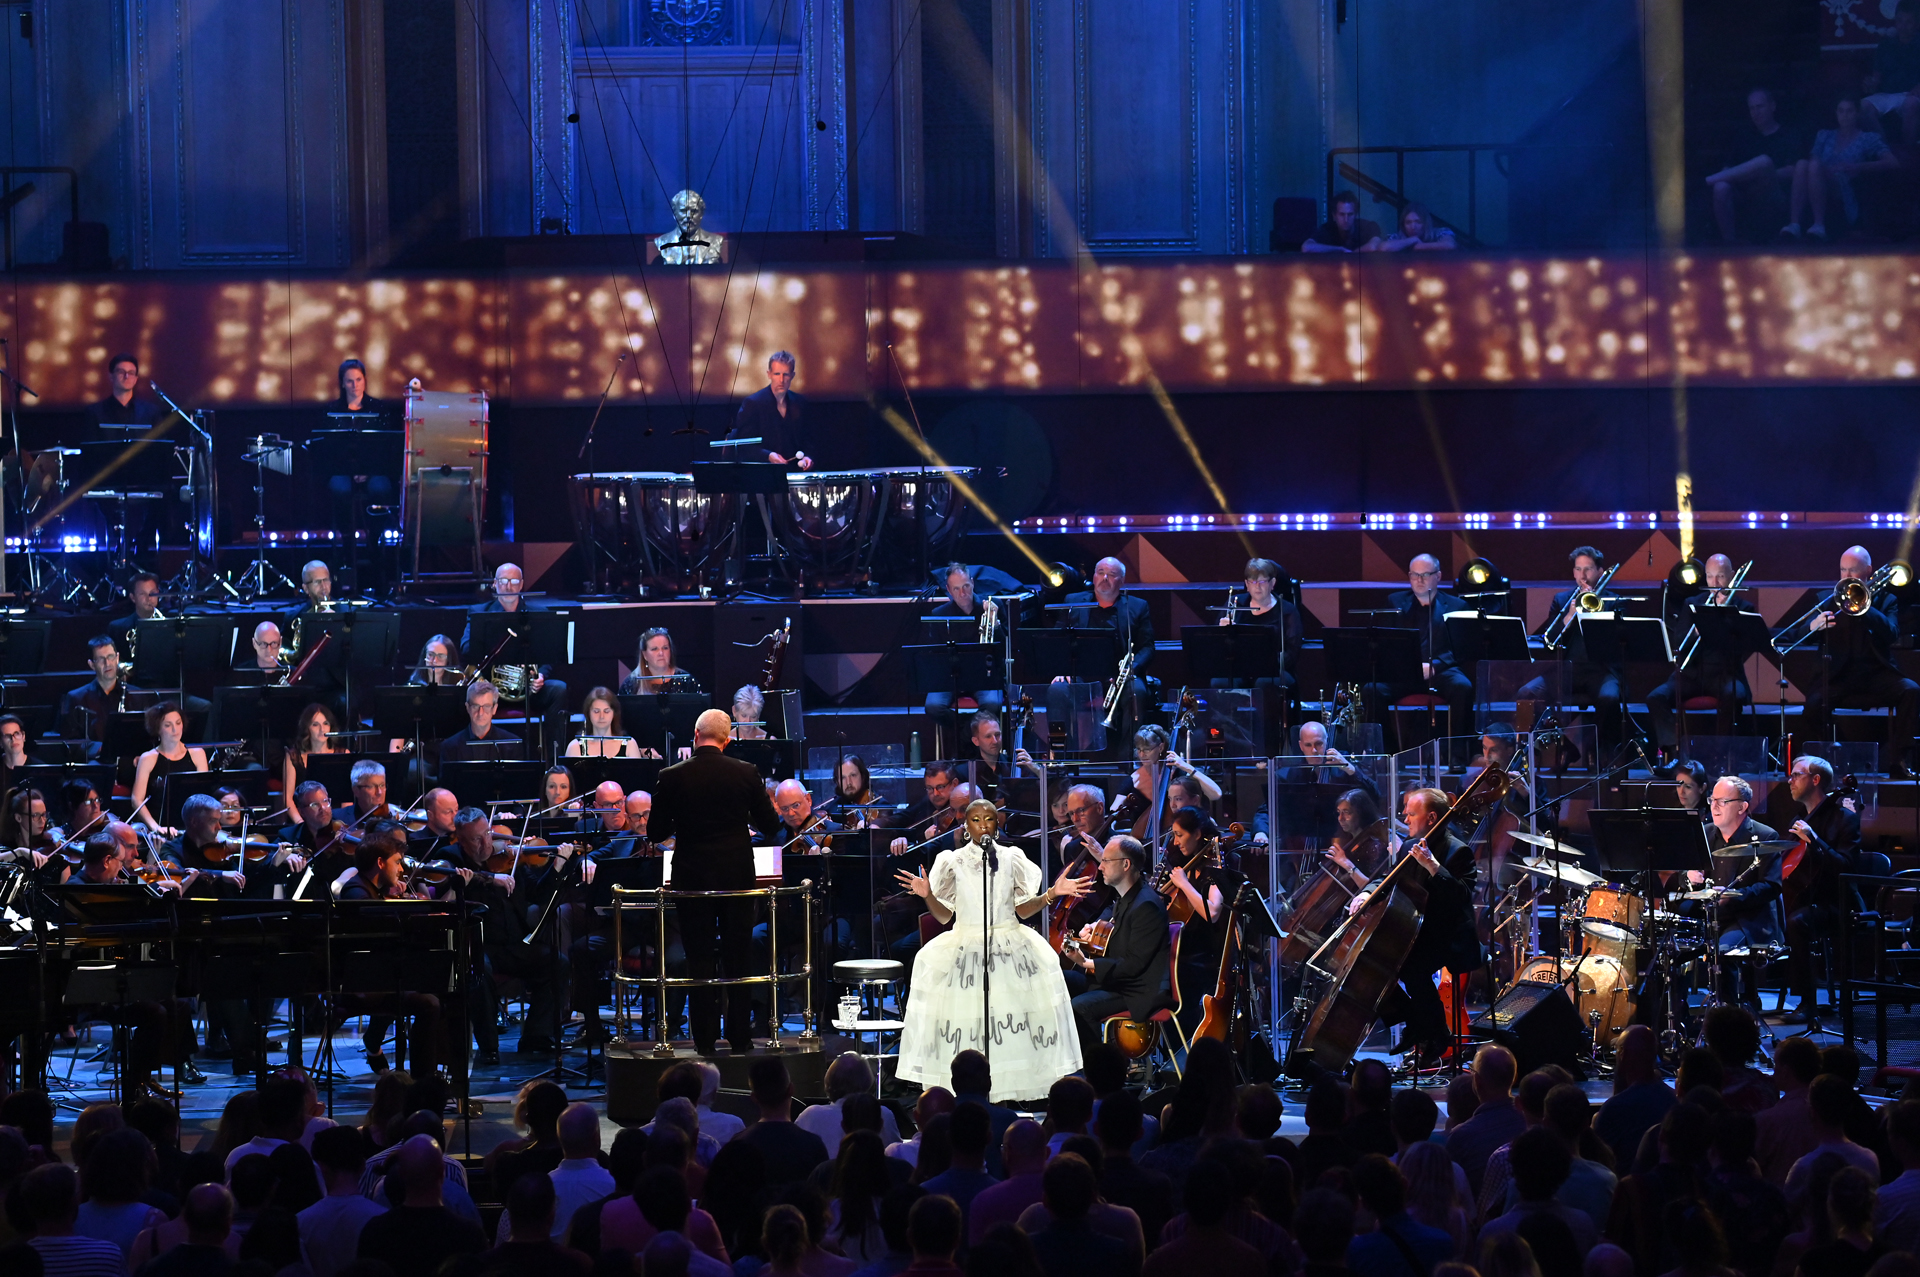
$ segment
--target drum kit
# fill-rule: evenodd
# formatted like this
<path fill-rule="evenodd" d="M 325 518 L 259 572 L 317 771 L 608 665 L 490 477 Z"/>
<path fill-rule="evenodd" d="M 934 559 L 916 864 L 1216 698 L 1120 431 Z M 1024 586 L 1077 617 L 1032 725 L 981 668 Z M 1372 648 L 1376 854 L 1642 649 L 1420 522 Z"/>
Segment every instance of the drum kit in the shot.
<path fill-rule="evenodd" d="M 1707 973 L 1704 991 L 1710 1005 L 1720 997 L 1722 962 L 1743 961 L 1764 965 L 1785 954 L 1780 946 L 1752 945 L 1720 952 L 1711 909 L 1730 889 L 1713 885 L 1661 896 L 1642 893 L 1559 859 L 1568 846 L 1553 836 L 1517 832 L 1512 837 L 1544 853 L 1518 860 L 1517 869 L 1535 884 L 1530 897 L 1514 910 L 1516 919 L 1535 916 L 1538 905 L 1557 891 L 1564 904 L 1559 914 L 1573 925 L 1561 927 L 1562 953 L 1533 955 L 1515 963 L 1515 980 L 1561 984 L 1592 1033 L 1596 1054 L 1632 1022 L 1650 1023 L 1658 1030 L 1680 1030 L 1691 1017 L 1683 973 L 1690 968 Z M 1716 861 L 1761 860 L 1780 855 L 1798 845 L 1791 839 L 1738 845 L 1713 852 Z M 1636 989 L 1658 989 L 1664 1005 L 1644 1008 L 1637 1004 Z M 1538 927 L 1528 926 L 1516 951 L 1537 949 Z M 1656 966 L 1666 978 L 1650 981 L 1644 978 Z"/>
<path fill-rule="evenodd" d="M 915 580 L 923 535 L 927 563 L 944 563 L 965 526 L 966 504 L 954 479 L 967 480 L 977 472 L 962 468 L 790 472 L 785 493 L 766 498 L 775 551 L 801 579 L 836 586 L 862 584 L 890 572 Z M 568 482 L 579 542 L 601 560 L 595 566 L 619 583 L 683 594 L 724 583 L 726 560 L 739 558 L 750 504 L 742 494 L 698 491 L 691 473 L 637 471 L 576 474 Z"/>

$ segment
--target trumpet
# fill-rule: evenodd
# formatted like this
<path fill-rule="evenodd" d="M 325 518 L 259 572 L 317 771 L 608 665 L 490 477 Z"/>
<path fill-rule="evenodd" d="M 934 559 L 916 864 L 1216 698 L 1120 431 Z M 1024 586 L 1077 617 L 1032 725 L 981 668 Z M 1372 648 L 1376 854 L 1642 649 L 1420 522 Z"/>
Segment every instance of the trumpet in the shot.
<path fill-rule="evenodd" d="M 1714 605 L 1717 596 L 1720 604 L 1731 603 L 1734 595 L 1740 591 L 1743 582 L 1754 563 L 1750 560 L 1739 568 L 1728 586 L 1723 590 L 1708 590 L 1709 605 Z M 1697 622 L 1691 627 L 1681 643 L 1677 655 L 1677 666 L 1683 669 L 1688 666 L 1699 648 L 1701 638 Z"/>
<path fill-rule="evenodd" d="M 1130 686 L 1132 669 L 1135 663 L 1135 654 L 1129 641 L 1129 646 L 1118 668 L 1105 698 L 1102 721 L 1105 728 L 1112 731 L 1118 728 L 1120 713 L 1127 690 Z"/>
<path fill-rule="evenodd" d="M 999 621 L 998 607 L 990 596 L 982 601 L 977 639 L 980 644 L 991 644 L 996 641 Z"/>
<path fill-rule="evenodd" d="M 1554 618 L 1542 635 L 1544 645 L 1551 648 L 1560 646 L 1572 625 L 1575 614 L 1600 612 L 1605 608 L 1604 592 L 1621 565 L 1616 563 L 1605 572 L 1593 590 L 1578 592 L 1572 598 L 1569 609 Z"/>

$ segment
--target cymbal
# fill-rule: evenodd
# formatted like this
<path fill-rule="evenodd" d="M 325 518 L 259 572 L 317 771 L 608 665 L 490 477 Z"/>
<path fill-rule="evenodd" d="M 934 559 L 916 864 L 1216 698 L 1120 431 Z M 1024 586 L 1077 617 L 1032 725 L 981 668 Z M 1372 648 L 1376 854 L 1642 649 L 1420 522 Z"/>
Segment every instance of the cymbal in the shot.
<path fill-rule="evenodd" d="M 1800 845 L 1797 839 L 1775 839 L 1732 844 L 1724 848 L 1712 850 L 1711 855 L 1717 859 L 1738 859 L 1748 857 L 1764 858 L 1783 854 Z"/>
<path fill-rule="evenodd" d="M 1722 892 L 1717 888 L 1704 888 L 1697 890 L 1681 893 L 1675 898 L 1689 900 L 1711 900 L 1717 898 Z"/>
<path fill-rule="evenodd" d="M 1585 889 L 1602 884 L 1605 880 L 1598 875 L 1571 865 L 1559 864 L 1540 858 L 1531 858 L 1520 861 L 1521 870 L 1531 875 L 1556 879 L 1575 887 Z"/>
<path fill-rule="evenodd" d="M 1516 841 L 1522 842 L 1535 846 L 1555 850 L 1565 848 L 1571 845 L 1566 839 L 1557 837 L 1551 834 L 1538 835 L 1517 831 L 1509 836 Z"/>

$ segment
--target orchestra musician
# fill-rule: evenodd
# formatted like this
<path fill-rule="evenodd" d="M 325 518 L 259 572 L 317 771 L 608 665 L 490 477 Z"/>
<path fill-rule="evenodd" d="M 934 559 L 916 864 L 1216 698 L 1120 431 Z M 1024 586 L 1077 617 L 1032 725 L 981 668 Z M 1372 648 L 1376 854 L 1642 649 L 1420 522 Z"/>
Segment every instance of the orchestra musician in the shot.
<path fill-rule="evenodd" d="M 129 579 L 126 589 L 129 612 L 108 622 L 105 629 L 118 643 L 124 661 L 131 650 L 129 637 L 139 621 L 153 619 L 160 615 L 158 604 L 160 596 L 159 580 L 154 573 L 142 570 L 135 573 Z"/>
<path fill-rule="evenodd" d="M 315 702 L 304 707 L 296 721 L 296 737 L 288 745 L 282 760 L 282 792 L 286 797 L 286 811 L 297 822 L 300 817 L 294 805 L 294 796 L 297 790 L 308 778 L 307 770 L 309 757 L 316 754 L 326 755 L 336 753 L 330 741 L 339 731 L 332 710 L 323 703 Z"/>
<path fill-rule="evenodd" d="M 1416 555 L 1408 566 L 1409 590 L 1392 592 L 1387 602 L 1396 612 L 1393 624 L 1418 632 L 1422 679 L 1417 682 L 1363 684 L 1362 701 L 1370 722 L 1388 723 L 1388 706 L 1405 696 L 1428 692 L 1441 696 L 1450 708 L 1450 721 L 1456 734 L 1472 721 L 1473 689 L 1472 679 L 1457 667 L 1443 619 L 1450 612 L 1471 610 L 1464 601 L 1439 589 L 1442 572 L 1439 560 L 1430 554 Z M 1465 765 L 1467 744 L 1458 734 L 1451 746 L 1454 765 Z"/>
<path fill-rule="evenodd" d="M 393 477 L 387 474 L 341 474 L 326 475 L 326 485 L 331 500 L 334 529 L 354 560 L 358 559 L 360 516 L 368 505 L 391 506 L 395 493 Z M 338 397 L 325 407 L 325 414 L 371 414 L 357 421 L 329 418 L 319 426 L 323 430 L 381 431 L 393 429 L 395 424 L 390 418 L 391 404 L 369 394 L 369 378 L 364 364 L 357 358 L 347 358 L 337 368 Z"/>
<path fill-rule="evenodd" d="M 661 770 L 656 786 L 651 829 L 655 839 L 676 838 L 675 886 L 692 890 L 750 890 L 754 885 L 752 828 L 773 832 L 782 823 L 754 765 L 725 755 L 732 722 L 722 710 L 707 710 L 696 719 L 693 756 Z M 690 976 L 699 979 L 750 973 L 754 908 L 751 899 L 728 899 L 716 902 L 682 900 L 677 905 Z M 720 1010 L 714 989 L 701 988 L 694 991 L 691 1014 L 695 1050 L 710 1056 L 720 1029 Z M 746 986 L 730 986 L 727 999 L 726 1036 L 735 1053 L 752 1050 Z"/>
<path fill-rule="evenodd" d="M 54 844 L 50 836 L 47 805 L 43 794 L 39 789 L 23 784 L 8 791 L 5 830 L 0 834 L 9 850 L 0 853 L 0 860 L 31 864 L 35 869 L 42 866 Z"/>
<path fill-rule="evenodd" d="M 460 649 L 453 639 L 445 634 L 434 634 L 427 639 L 422 647 L 417 665 L 410 673 L 408 684 L 415 686 L 460 686 L 463 680 L 460 665 Z"/>
<path fill-rule="evenodd" d="M 543 664 L 533 670 L 525 703 L 527 716 L 543 718 L 546 741 L 556 743 L 563 739 L 566 728 L 568 687 L 564 681 L 554 678 L 552 666 Z M 488 613 L 530 613 L 546 611 L 542 601 L 524 597 L 524 573 L 516 563 L 504 562 L 497 567 L 492 582 L 492 599 L 469 608 L 469 615 Z M 472 624 L 470 619 L 460 641 L 460 650 L 473 656 Z M 489 654 L 479 653 L 478 658 L 483 659 Z"/>
<path fill-rule="evenodd" d="M 1358 768 L 1338 750 L 1330 746 L 1326 726 L 1316 719 L 1301 723 L 1296 738 L 1302 760 L 1301 764 L 1283 769 L 1280 779 L 1284 784 L 1333 784 L 1355 786 L 1367 791 L 1378 801 L 1379 791 L 1373 779 Z"/>
<path fill-rule="evenodd" d="M 353 764 L 349 776 L 352 787 L 353 802 L 339 809 L 338 815 L 349 824 L 365 825 L 370 820 L 394 815 L 387 801 L 387 780 L 384 765 L 371 759 L 363 759 Z"/>
<path fill-rule="evenodd" d="M 151 399 L 135 394 L 140 378 L 140 363 L 134 355 L 125 352 L 113 354 L 108 363 L 109 395 L 91 406 L 89 413 L 93 429 L 88 439 L 129 439 L 140 437 L 129 429 L 144 430 L 162 421 L 162 406 Z"/>
<path fill-rule="evenodd" d="M 452 845 L 456 854 L 440 856 L 467 870 L 466 900 L 488 907 L 481 924 L 486 977 L 480 981 L 471 1014 L 482 1056 L 498 1059 L 498 1000 L 494 977 L 518 977 L 527 985 L 529 1002 L 518 1050 L 524 1054 L 551 1055 L 563 1026 L 561 1008 L 565 1006 L 572 975 L 564 949 L 556 949 L 546 934 L 530 935 L 529 924 L 537 915 L 536 902 L 517 891 L 521 877 L 534 872 L 524 865 L 511 874 L 488 871 L 487 862 L 494 852 L 491 823 L 483 809 L 467 807 L 455 811 Z"/>
<path fill-rule="evenodd" d="M 1782 933 L 1778 902 L 1781 896 L 1781 859 L 1776 854 L 1761 858 L 1713 857 L 1710 864 L 1713 885 L 1721 890 L 1713 901 L 1718 917 L 1717 949 L 1723 955 L 1736 948 L 1780 944 Z M 1709 852 L 1721 851 L 1733 845 L 1767 841 L 1778 837 L 1773 829 L 1750 818 L 1753 790 L 1746 780 L 1729 774 L 1713 781 L 1709 801 L 1710 823 L 1706 830 Z M 1739 963 L 1722 960 L 1721 995 L 1730 999 L 1739 995 Z M 1706 885 L 1706 874 L 1688 870 L 1688 885 L 1696 890 Z M 1691 902 L 1679 902 L 1681 912 L 1692 913 Z M 1748 989 L 1747 996 L 1757 996 L 1757 989 Z"/>
<path fill-rule="evenodd" d="M 1625 725 L 1624 672 L 1620 665 L 1604 665 L 1587 659 L 1574 621 L 1577 599 L 1584 593 L 1594 593 L 1605 568 L 1605 555 L 1593 546 L 1577 546 L 1569 555 L 1573 585 L 1554 594 L 1546 626 L 1562 625 L 1572 657 L 1568 670 L 1567 696 L 1573 701 L 1593 704 L 1597 719 L 1599 750 L 1604 755 L 1611 755 L 1622 743 Z M 1545 680 L 1535 678 L 1518 690 L 1517 700 L 1538 702 L 1545 700 Z M 1603 606 L 1613 608 L 1619 601 L 1611 594 L 1603 596 Z"/>
<path fill-rule="evenodd" d="M 271 619 L 257 624 L 250 640 L 250 655 L 235 663 L 229 674 L 231 684 L 238 686 L 277 686 L 285 683 L 291 667 L 283 657 L 283 636 L 279 627 Z"/>
<path fill-rule="evenodd" d="M 954 562 L 947 564 L 943 577 L 946 599 L 928 612 L 928 616 L 973 619 L 976 625 L 971 630 L 958 620 L 951 622 L 922 622 L 922 642 L 932 644 L 949 642 L 970 643 L 978 641 L 980 623 L 984 618 L 995 617 L 1000 608 L 993 601 L 976 599 L 973 570 L 963 563 Z M 954 693 L 936 690 L 925 695 L 925 713 L 940 727 L 950 727 L 955 723 Z M 997 713 L 1004 707 L 1003 691 L 997 686 L 972 691 L 978 710 Z"/>
<path fill-rule="evenodd" d="M 811 440 L 806 421 L 806 397 L 791 389 L 797 367 L 795 356 L 784 350 L 770 354 L 767 364 L 768 386 L 748 395 L 742 402 L 727 439 L 758 439 L 762 442 L 731 449 L 739 458 L 789 466 L 805 472 L 812 469 L 815 461 L 804 450 Z"/>
<path fill-rule="evenodd" d="M 1851 800 L 1834 793 L 1835 771 L 1827 759 L 1803 754 L 1794 760 L 1789 777 L 1790 794 L 1806 813 L 1790 827 L 1788 834 L 1806 845 L 1802 852 L 1782 858 L 1783 891 L 1789 911 L 1785 923 L 1790 985 L 1797 1000 L 1788 1017 L 1813 1023 L 1818 1004 L 1812 957 L 1816 939 L 1833 934 L 1846 894 L 1854 890 L 1840 881 L 1843 874 L 1857 872 L 1862 839 L 1860 821 Z"/>
<path fill-rule="evenodd" d="M 1155 640 L 1149 610 L 1144 600 L 1123 594 L 1128 570 L 1120 560 L 1110 557 L 1099 559 L 1092 574 L 1092 590 L 1070 593 L 1063 601 L 1071 607 L 1055 614 L 1057 627 L 1108 631 L 1115 635 L 1116 667 L 1101 680 L 1110 681 L 1131 652 L 1132 662 L 1128 684 L 1122 696 L 1121 730 L 1128 733 L 1139 720 L 1138 708 L 1145 693 L 1144 675 L 1154 656 Z M 1068 722 L 1071 716 L 1065 690 L 1066 675 L 1054 676 L 1048 702 L 1049 721 Z"/>
<path fill-rule="evenodd" d="M 1174 813 L 1169 828 L 1166 900 L 1181 896 L 1193 912 L 1182 925 L 1174 955 L 1180 1000 L 1179 1019 L 1182 1038 L 1190 1041 L 1205 1008 L 1201 997 L 1214 989 L 1226 939 L 1224 917 L 1241 880 L 1238 871 L 1218 849 L 1220 830 L 1202 813 L 1190 808 Z"/>
<path fill-rule="evenodd" d="M 294 792 L 293 804 L 298 816 L 295 822 L 280 831 L 277 841 L 304 849 L 313 865 L 316 878 L 325 882 L 335 881 L 351 862 L 353 848 L 348 840 L 337 838 L 346 825 L 335 819 L 328 791 L 320 781 L 308 780 L 300 783 Z M 363 840 L 365 831 L 372 822 L 366 822 L 357 831 Z"/>
<path fill-rule="evenodd" d="M 1671 761 L 1676 744 L 1675 706 L 1695 697 L 1712 696 L 1716 701 L 1716 735 L 1731 736 L 1741 707 L 1752 699 L 1741 667 L 1726 660 L 1724 654 L 1702 644 L 1686 670 L 1676 667 L 1667 681 L 1646 694 L 1646 703 L 1663 761 Z M 1725 605 L 1736 601 L 1730 588 L 1735 574 L 1731 560 L 1725 554 L 1714 554 L 1705 561 L 1706 593 L 1672 600 L 1666 619 L 1670 636 L 1677 645 L 1693 626 L 1695 607 Z"/>
<path fill-rule="evenodd" d="M 969 727 L 969 744 L 955 764 L 960 774 L 970 777 L 982 795 L 992 799 L 997 795 L 1004 755 L 1004 732 L 998 717 L 983 709 L 971 716 Z M 1037 776 L 1040 770 L 1025 750 L 1015 751 L 1011 761 L 1015 767 Z"/>
<path fill-rule="evenodd" d="M 15 774 L 25 767 L 45 765 L 43 760 L 27 752 L 27 734 L 25 726 L 15 714 L 0 714 L 0 789 L 13 787 Z"/>
<path fill-rule="evenodd" d="M 517 735 L 494 727 L 494 717 L 498 702 L 497 692 L 492 682 L 477 678 L 466 687 L 465 702 L 468 725 L 443 740 L 440 747 L 441 763 L 468 761 L 487 762 L 523 757 L 523 743 Z"/>
<path fill-rule="evenodd" d="M 555 816 L 578 814 L 583 804 L 575 796 L 576 782 L 573 772 L 565 765 L 557 763 L 547 768 L 543 775 L 542 794 L 539 810 Z"/>
<path fill-rule="evenodd" d="M 929 864 L 940 849 L 916 845 L 931 842 L 954 827 L 958 820 L 949 800 L 956 781 L 950 764 L 940 761 L 926 762 L 923 772 L 923 796 L 899 814 L 895 827 L 905 832 L 889 841 L 888 852 L 893 858 L 915 853 L 919 864 Z M 894 892 L 876 901 L 875 914 L 880 934 L 885 936 L 889 957 L 909 963 L 920 944 L 918 917 L 927 911 L 922 898 L 910 892 Z"/>
<path fill-rule="evenodd" d="M 701 690 L 693 675 L 677 665 L 673 641 L 669 631 L 662 626 L 646 630 L 640 638 L 637 656 L 637 667 L 621 684 L 621 695 L 663 694 L 680 692 L 697 693 Z"/>
<path fill-rule="evenodd" d="M 787 855 L 810 854 L 825 850 L 822 838 L 842 829 L 825 811 L 815 814 L 811 793 L 797 778 L 780 781 L 774 788 L 772 800 L 780 819 L 780 842 Z"/>
<path fill-rule="evenodd" d="M 1478 870 L 1473 850 L 1449 827 L 1442 831 L 1443 846 L 1431 849 L 1424 840 L 1451 806 L 1451 800 L 1440 789 L 1422 788 L 1407 792 L 1401 814 L 1408 831 L 1401 853 L 1412 856 L 1430 879 L 1417 937 L 1401 969 L 1398 988 L 1390 988 L 1380 1007 L 1380 1019 L 1389 1025 L 1404 1022 L 1405 1027 L 1394 1054 L 1414 1053 L 1420 1061 L 1436 1060 L 1450 1045 L 1445 1009 L 1433 979 L 1442 966 L 1458 975 L 1479 968 L 1485 956 L 1477 933 L 1473 902 Z M 1352 908 L 1356 911 L 1369 897 L 1368 892 L 1356 896 Z"/>
<path fill-rule="evenodd" d="M 772 735 L 767 729 L 764 721 L 765 699 L 764 693 L 756 686 L 748 684 L 736 689 L 731 702 L 731 713 L 735 723 L 734 740 L 756 740 L 771 739 Z"/>
<path fill-rule="evenodd" d="M 1809 622 L 1812 631 L 1821 635 L 1825 655 L 1824 670 L 1807 691 L 1805 712 L 1809 720 L 1826 720 L 1830 727 L 1832 707 L 1889 709 L 1886 743 L 1882 758 L 1887 774 L 1894 779 L 1911 779 L 1909 752 L 1913 743 L 1916 714 L 1920 709 L 1920 684 L 1901 675 L 1892 662 L 1891 649 L 1898 631 L 1896 601 L 1884 591 L 1858 617 L 1839 609 L 1823 611 Z M 1869 551 L 1856 544 L 1841 555 L 1840 578 L 1867 581 L 1874 572 Z"/>
<path fill-rule="evenodd" d="M 124 709 L 127 693 L 139 690 L 121 677 L 119 653 L 111 636 L 101 633 L 88 641 L 88 665 L 94 676 L 88 682 L 65 693 L 62 698 L 59 719 L 68 726 L 69 735 L 89 741 L 88 757 L 97 757 L 107 719 L 114 713 Z"/>
<path fill-rule="evenodd" d="M 380 1046 L 397 1018 L 408 1018 L 409 1067 L 415 1075 L 430 1074 L 440 1067 L 442 1032 L 440 998 L 430 993 L 414 991 L 389 993 L 341 993 L 334 996 L 336 1016 L 362 1014 L 368 1017 L 362 1036 L 363 1053 L 372 1072 L 385 1075 L 389 1064 Z M 363 832 L 360 844 L 353 851 L 351 865 L 333 879 L 334 895 L 340 902 L 426 899 L 428 891 L 407 883 L 405 830 L 395 822 L 377 819 Z"/>
<path fill-rule="evenodd" d="M 1380 810 L 1376 792 L 1365 788 L 1355 788 L 1343 793 L 1336 803 L 1335 812 L 1338 831 L 1325 852 L 1326 859 L 1355 891 L 1363 889 L 1389 867 L 1393 853 L 1398 850 L 1399 842 L 1392 829 L 1392 824 Z"/>
<path fill-rule="evenodd" d="M 856 830 L 889 827 L 892 813 L 890 806 L 881 802 L 874 794 L 869 770 L 865 760 L 849 753 L 841 758 L 838 765 L 835 798 L 831 810 L 843 828 Z"/>
<path fill-rule="evenodd" d="M 199 746 L 187 746 L 183 740 L 185 726 L 184 717 L 178 703 L 163 700 L 145 712 L 147 730 L 156 740 L 155 747 L 139 755 L 136 761 L 131 797 L 135 818 L 157 831 L 162 828 L 157 809 L 162 795 L 160 783 L 168 775 L 184 772 L 204 772 L 209 770 L 207 756 Z"/>
<path fill-rule="evenodd" d="M 106 825 L 107 815 L 94 784 L 83 777 L 74 777 L 63 782 L 60 792 L 66 816 L 64 825 L 49 830 L 49 841 L 56 845 L 83 841 Z"/>
<path fill-rule="evenodd" d="M 1704 823 L 1710 822 L 1712 818 L 1708 795 L 1712 780 L 1701 763 L 1692 759 L 1682 759 L 1674 765 L 1673 774 L 1677 804 L 1680 808 L 1695 812 Z"/>
<path fill-rule="evenodd" d="M 582 835 L 612 832 L 624 832 L 626 828 L 624 805 L 625 794 L 618 782 L 604 781 L 597 785 L 588 803 L 587 810 L 580 815 L 575 832 Z"/>
<path fill-rule="evenodd" d="M 1145 878 L 1152 856 L 1139 840 L 1122 833 L 1111 838 L 1100 852 L 1100 869 L 1106 900 L 1099 916 L 1113 923 L 1103 954 L 1097 958 L 1081 953 L 1063 954 L 1066 981 L 1084 1053 L 1102 1041 L 1102 1025 L 1109 1016 L 1124 1013 L 1143 1021 L 1170 1002 L 1169 928 L 1164 903 Z M 1073 880 L 1064 872 L 1055 889 Z M 1084 940 L 1088 929 L 1083 926 L 1076 934 Z"/>
<path fill-rule="evenodd" d="M 182 832 L 166 844 L 161 857 L 174 870 L 195 870 L 191 880 L 183 885 L 183 894 L 198 898 L 239 897 L 249 884 L 244 861 L 237 846 L 226 842 L 219 827 L 221 805 L 208 794 L 192 794 L 182 803 Z M 222 1036 L 233 1052 L 233 1074 L 240 1077 L 257 1071 L 258 1016 L 245 998 L 205 998 L 204 1002 L 210 1037 Z"/>
<path fill-rule="evenodd" d="M 1134 752 L 1136 764 L 1132 774 L 1132 793 L 1141 796 L 1130 805 L 1138 808 L 1143 798 L 1146 804 L 1131 826 L 1136 837 L 1142 837 L 1151 824 L 1152 805 L 1158 793 L 1163 774 L 1170 768 L 1175 775 L 1168 777 L 1168 800 L 1161 814 L 1162 826 L 1175 808 L 1172 799 L 1173 779 L 1190 782 L 1208 802 L 1220 800 L 1223 790 L 1206 774 L 1171 749 L 1171 737 L 1166 728 L 1150 723 L 1141 726 L 1134 734 Z M 1119 803 L 1125 804 L 1127 797 L 1123 795 Z"/>
<path fill-rule="evenodd" d="M 569 757 L 609 757 L 624 758 L 641 756 L 637 742 L 623 731 L 618 700 L 609 688 L 596 686 L 589 690 L 582 704 L 583 732 L 568 742 L 565 753 Z"/>
<path fill-rule="evenodd" d="M 776 835 L 784 856 L 828 856 L 832 835 L 844 829 L 825 810 L 815 811 L 810 791 L 799 780 L 789 779 L 776 784 L 771 798 L 782 823 Z M 834 916 L 829 908 L 832 859 L 823 859 L 819 871 L 810 874 L 814 881 L 815 972 L 823 972 L 851 951 L 853 938 L 850 919 Z M 797 970 L 803 945 L 803 914 L 798 898 L 777 902 L 781 920 L 781 970 Z M 770 922 L 762 919 L 753 928 L 753 960 L 758 971 L 766 971 L 771 937 Z M 764 990 L 756 989 L 753 996 L 755 1035 L 767 1034 L 770 1002 Z"/>
<path fill-rule="evenodd" d="M 1244 570 L 1245 594 L 1236 598 L 1229 613 L 1221 617 L 1219 625 L 1265 625 L 1277 630 L 1280 665 L 1274 675 L 1255 680 L 1252 686 L 1275 688 L 1289 694 L 1295 685 L 1294 670 L 1304 634 L 1300 613 L 1291 600 L 1278 597 L 1276 590 L 1283 573 L 1278 564 L 1270 559 L 1256 557 L 1248 559 Z M 1221 689 L 1243 684 L 1241 680 L 1214 679 L 1212 685 Z"/>
<path fill-rule="evenodd" d="M 293 610 L 291 614 L 296 616 L 327 613 L 337 610 L 331 596 L 332 580 L 330 568 L 324 561 L 312 560 L 303 565 L 301 575 L 302 601 Z"/>
<path fill-rule="evenodd" d="M 409 834 L 410 853 L 417 861 L 426 862 L 443 856 L 456 838 L 461 808 L 457 796 L 450 790 L 442 787 L 429 790 L 421 799 L 420 808 L 425 818 L 422 828 Z"/>

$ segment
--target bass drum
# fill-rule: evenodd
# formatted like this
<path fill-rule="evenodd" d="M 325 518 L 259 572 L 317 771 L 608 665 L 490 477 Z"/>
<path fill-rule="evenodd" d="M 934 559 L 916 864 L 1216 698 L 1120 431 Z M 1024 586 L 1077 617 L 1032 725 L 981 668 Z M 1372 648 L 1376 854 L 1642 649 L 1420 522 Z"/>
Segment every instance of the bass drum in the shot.
<path fill-rule="evenodd" d="M 1595 1047 L 1603 1047 L 1632 1022 L 1634 1008 L 1631 979 L 1619 960 L 1605 955 L 1591 954 L 1579 959 L 1539 957 L 1523 966 L 1516 980 L 1562 984 L 1593 1037 Z M 1578 974 L 1573 985 L 1565 985 L 1578 966 Z"/>

